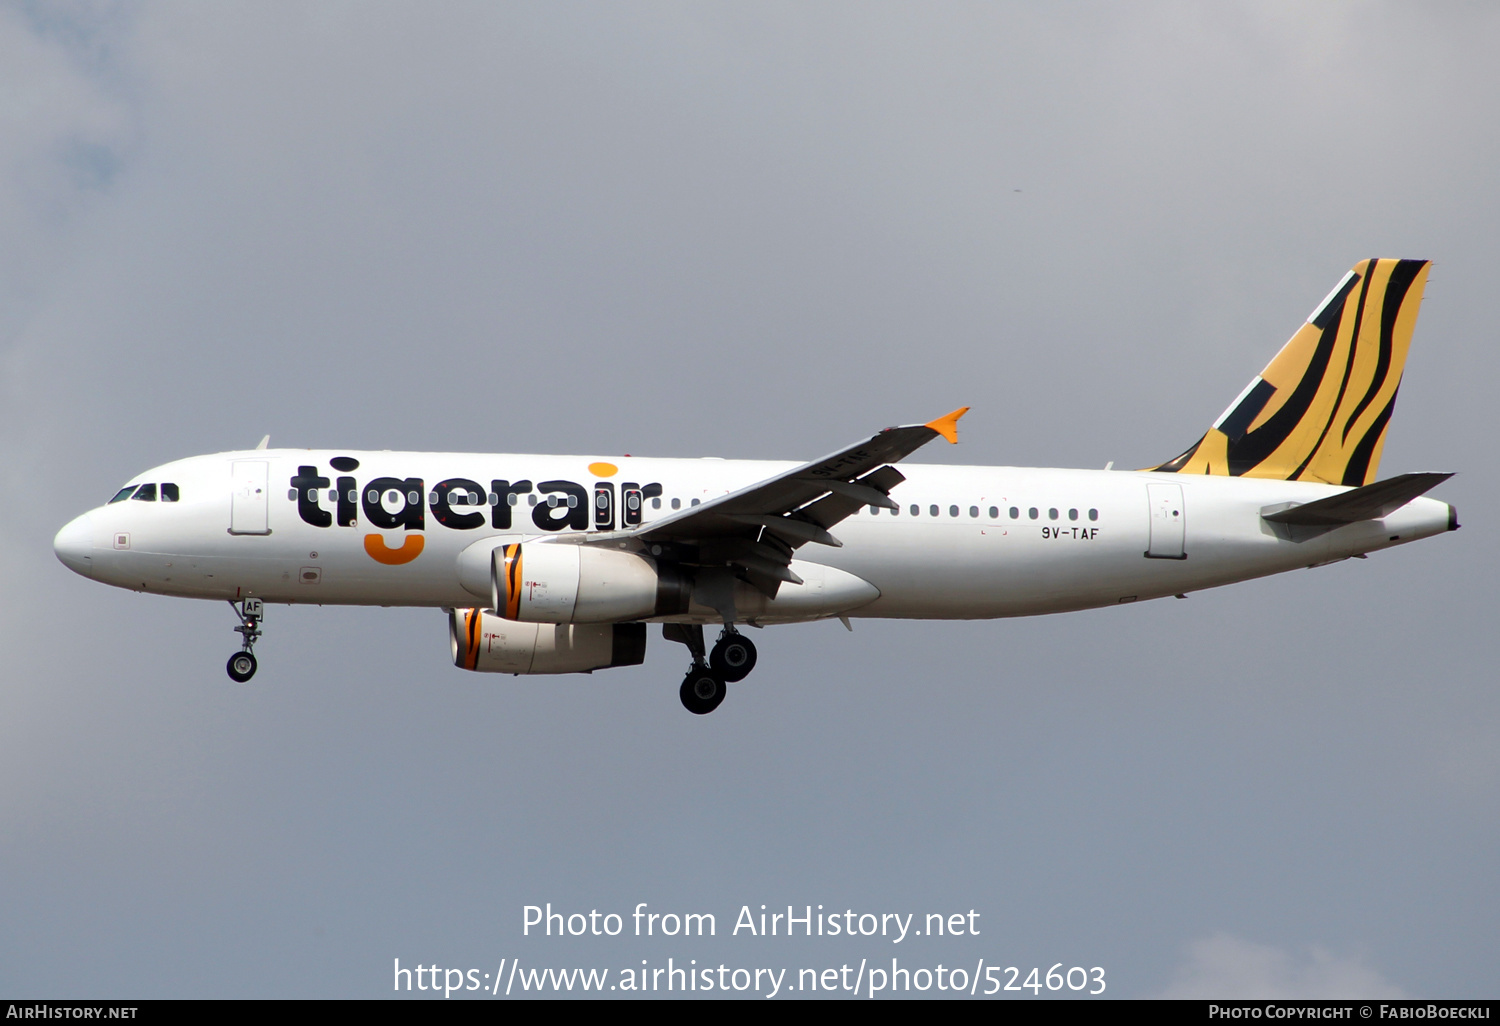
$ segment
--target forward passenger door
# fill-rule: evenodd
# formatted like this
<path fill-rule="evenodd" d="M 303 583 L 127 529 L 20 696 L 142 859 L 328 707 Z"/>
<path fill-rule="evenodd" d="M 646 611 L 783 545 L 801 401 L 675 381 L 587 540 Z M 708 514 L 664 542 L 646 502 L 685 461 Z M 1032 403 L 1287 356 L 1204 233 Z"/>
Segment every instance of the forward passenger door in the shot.
<path fill-rule="evenodd" d="M 265 535 L 270 533 L 268 525 L 268 462 L 257 460 L 240 460 L 232 462 L 231 523 L 229 529 L 230 534 Z"/>

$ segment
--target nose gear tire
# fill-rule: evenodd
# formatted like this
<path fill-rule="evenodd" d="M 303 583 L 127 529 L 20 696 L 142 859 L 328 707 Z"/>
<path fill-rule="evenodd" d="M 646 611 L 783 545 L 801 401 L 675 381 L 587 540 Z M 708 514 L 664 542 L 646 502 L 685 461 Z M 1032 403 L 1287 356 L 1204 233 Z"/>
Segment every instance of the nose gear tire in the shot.
<path fill-rule="evenodd" d="M 257 661 L 251 652 L 242 651 L 234 654 L 230 657 L 226 665 L 226 670 L 230 678 L 236 682 L 241 683 L 246 682 L 254 676 L 257 668 Z"/>

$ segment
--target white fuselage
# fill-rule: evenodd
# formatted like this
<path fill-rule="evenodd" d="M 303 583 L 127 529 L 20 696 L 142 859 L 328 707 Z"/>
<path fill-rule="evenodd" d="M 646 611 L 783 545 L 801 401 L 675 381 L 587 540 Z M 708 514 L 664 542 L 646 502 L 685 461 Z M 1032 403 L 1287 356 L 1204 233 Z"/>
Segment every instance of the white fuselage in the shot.
<path fill-rule="evenodd" d="M 123 499 L 92 510 L 63 527 L 55 544 L 59 557 L 73 570 L 107 584 L 142 591 L 199 598 L 297 603 L 475 607 L 491 603 L 486 561 L 478 574 L 459 557 L 475 543 L 507 538 L 536 540 L 624 526 L 623 482 L 646 487 L 639 515 L 644 524 L 788 470 L 795 462 L 614 457 L 607 464 L 590 457 L 447 453 L 256 450 L 196 457 L 165 464 L 135 479 L 159 485 L 156 500 Z M 817 606 L 764 618 L 769 622 L 833 616 L 961 619 L 1042 614 L 1172 595 L 1336 560 L 1441 533 L 1454 525 L 1451 506 L 1421 497 L 1386 517 L 1328 529 L 1288 528 L 1261 520 L 1266 507 L 1313 501 L 1346 489 L 1302 482 L 1162 473 L 901 464 L 907 479 L 889 493 L 901 511 L 866 508 L 832 528 L 843 547 L 803 544 L 794 562 L 836 568 L 871 585 L 852 608 Z M 434 488 L 457 479 L 478 486 L 473 505 L 447 498 L 434 507 Z M 523 480 L 534 486 L 513 498 L 496 490 Z M 372 506 L 370 484 L 384 477 L 403 484 L 380 489 Z M 162 501 L 160 484 L 176 484 L 177 501 Z M 332 468 L 335 458 L 359 463 L 347 474 Z M 600 490 L 608 493 L 609 510 L 595 511 Z"/>

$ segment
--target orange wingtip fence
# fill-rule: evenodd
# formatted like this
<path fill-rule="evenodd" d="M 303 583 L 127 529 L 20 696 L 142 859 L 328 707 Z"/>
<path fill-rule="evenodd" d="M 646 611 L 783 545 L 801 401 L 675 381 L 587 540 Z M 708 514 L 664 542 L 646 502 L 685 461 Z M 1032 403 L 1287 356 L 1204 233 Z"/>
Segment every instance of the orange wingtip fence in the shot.
<path fill-rule="evenodd" d="M 929 422 L 925 426 L 939 434 L 953 444 L 957 444 L 957 421 L 969 411 L 970 407 L 961 407 L 944 416 Z"/>

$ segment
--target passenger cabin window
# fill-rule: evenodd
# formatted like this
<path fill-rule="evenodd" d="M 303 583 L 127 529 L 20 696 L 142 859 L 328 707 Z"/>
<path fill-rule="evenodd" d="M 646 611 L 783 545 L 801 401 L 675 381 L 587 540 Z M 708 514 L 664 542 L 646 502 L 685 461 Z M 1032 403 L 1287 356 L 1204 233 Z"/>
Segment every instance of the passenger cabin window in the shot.
<path fill-rule="evenodd" d="M 1070 521 L 1074 521 L 1078 520 L 1078 510 L 1075 508 L 1070 508 L 1068 512 L 1068 517 Z"/>
<path fill-rule="evenodd" d="M 136 489 L 136 484 L 123 488 L 112 497 L 107 504 L 111 504 L 123 501 L 128 498 Z"/>
<path fill-rule="evenodd" d="M 674 511 L 680 509 L 681 505 L 681 499 L 674 497 L 671 501 L 671 507 Z"/>
<path fill-rule="evenodd" d="M 913 503 L 910 507 L 910 514 L 913 516 L 918 516 L 920 513 L 920 507 Z"/>
<path fill-rule="evenodd" d="M 991 506 L 988 511 L 989 519 L 994 520 L 999 520 L 999 510 L 997 507 Z"/>
<path fill-rule="evenodd" d="M 660 497 L 653 497 L 651 501 L 652 508 L 659 510 L 662 504 Z"/>
<path fill-rule="evenodd" d="M 1029 519 L 1036 520 L 1039 516 L 1039 512 L 1037 507 L 1031 507 L 1028 511 Z"/>
<path fill-rule="evenodd" d="M 1050 520 L 1057 520 L 1059 517 L 1059 512 L 1057 508 L 1049 508 L 1048 514 Z"/>
<path fill-rule="evenodd" d="M 1018 507 L 1009 507 L 1009 515 L 1011 519 L 1019 519 L 1019 511 Z"/>
<path fill-rule="evenodd" d="M 1098 517 L 1098 509 L 1091 508 L 1088 512 L 1088 514 L 1090 521 L 1097 521 Z"/>
<path fill-rule="evenodd" d="M 969 515 L 973 518 L 978 518 L 979 514 L 979 508 L 976 506 L 971 506 L 969 511 Z"/>
<path fill-rule="evenodd" d="M 959 507 L 956 505 L 950 505 L 949 512 L 950 517 L 955 517 L 955 518 L 959 516 Z"/>
<path fill-rule="evenodd" d="M 180 495 L 177 483 L 161 483 L 161 501 L 166 502 L 178 502 Z"/>
<path fill-rule="evenodd" d="M 939 516 L 939 508 L 936 504 L 929 506 L 929 511 L 931 516 L 935 517 Z"/>
<path fill-rule="evenodd" d="M 132 497 L 132 500 L 154 502 L 157 498 L 157 489 L 155 483 L 148 483 L 140 486 Z"/>
<path fill-rule="evenodd" d="M 695 507 L 700 504 L 700 499 L 695 498 L 690 501 L 690 505 Z"/>

